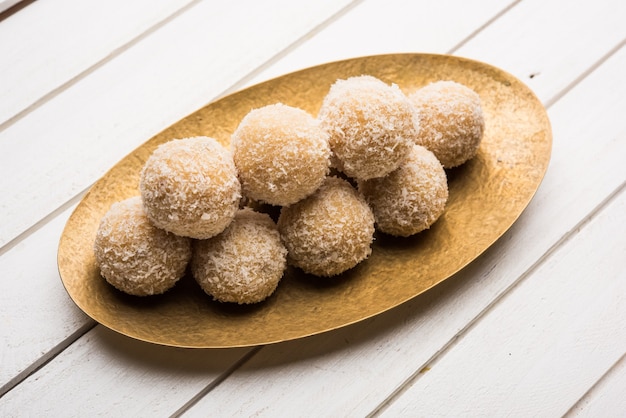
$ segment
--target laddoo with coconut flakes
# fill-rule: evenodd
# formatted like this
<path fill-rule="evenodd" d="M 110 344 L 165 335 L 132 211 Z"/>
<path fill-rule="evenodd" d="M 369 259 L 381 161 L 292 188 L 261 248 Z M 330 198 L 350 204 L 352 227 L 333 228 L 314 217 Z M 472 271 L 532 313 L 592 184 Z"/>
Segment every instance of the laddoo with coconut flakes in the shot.
<path fill-rule="evenodd" d="M 199 239 L 207 239 L 220 233 L 229 225 L 238 209 L 241 196 L 241 187 L 231 152 L 212 137 L 193 137 L 183 139 L 171 140 L 159 146 L 150 156 L 143 167 L 140 180 L 140 190 L 144 208 L 149 219 L 158 227 L 179 235 Z"/>
<path fill-rule="evenodd" d="M 278 103 L 251 110 L 243 119 L 231 137 L 234 162 L 238 170 L 244 196 L 273 205 L 285 206 L 296 202 L 313 193 L 321 184 L 329 171 L 330 161 L 330 151 L 327 134 L 313 116 L 301 109 Z"/>
<path fill-rule="evenodd" d="M 463 164 L 474 157 L 478 151 L 483 136 L 485 125 L 480 97 L 473 89 L 454 81 L 443 80 L 431 83 L 410 94 L 409 98 L 419 116 L 419 123 L 420 129 L 414 143 L 423 146 L 432 151 L 445 168 L 452 168 Z"/>
<path fill-rule="evenodd" d="M 354 267 L 370 255 L 374 231 L 374 215 L 362 196 L 347 180 L 332 176 L 327 178 L 320 188 L 312 195 L 290 206 L 282 208 L 277 223 L 283 241 L 288 250 L 288 263 L 308 273 L 319 276 L 335 276 Z"/>
<path fill-rule="evenodd" d="M 113 204 L 100 221 L 94 244 L 94 254 L 101 274 L 107 282 L 122 292 L 137 296 L 147 296 L 161 294 L 172 288 L 184 274 L 191 257 L 191 240 L 165 231 L 154 226 L 148 219 L 144 211 L 140 197 L 136 196 Z"/>
<path fill-rule="evenodd" d="M 334 166 L 349 177 L 365 180 L 370 178 L 381 177 L 398 168 L 405 159 L 417 133 L 417 117 L 408 99 L 397 85 L 389 85 L 379 79 L 369 75 L 364 75 L 337 80 L 324 98 L 317 117 L 329 135 L 329 142 L 333 155 L 332 161 Z"/>
<path fill-rule="evenodd" d="M 217 301 L 241 304 L 251 304 L 263 301 L 275 291 L 285 271 L 287 250 L 282 242 L 276 225 L 269 215 L 245 207 L 237 212 L 233 221 L 222 233 L 210 239 L 195 241 L 191 266 L 192 275 L 203 290 Z"/>
<path fill-rule="evenodd" d="M 376 228 L 382 232 L 395 236 L 408 237 L 429 228 L 443 214 L 448 198 L 448 188 L 445 170 L 434 154 L 423 147 L 418 145 L 413 145 L 410 155 L 402 166 L 385 177 L 358 182 L 358 188 L 372 209 L 376 220 Z"/>

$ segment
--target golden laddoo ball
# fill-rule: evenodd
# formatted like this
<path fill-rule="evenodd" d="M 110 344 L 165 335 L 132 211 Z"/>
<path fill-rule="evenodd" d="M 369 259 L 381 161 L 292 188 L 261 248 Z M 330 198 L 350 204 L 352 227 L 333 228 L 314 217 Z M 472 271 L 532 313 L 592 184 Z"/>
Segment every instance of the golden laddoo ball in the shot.
<path fill-rule="evenodd" d="M 243 194 L 253 199 L 274 205 L 288 205 L 296 202 L 313 193 L 321 184 L 328 173 L 330 164 L 330 149 L 328 143 L 328 136 L 313 116 L 301 109 L 279 103 L 252 110 L 242 120 L 232 136 L 231 143 L 234 161 L 239 173 Z"/>
<path fill-rule="evenodd" d="M 141 172 L 140 189 L 145 211 L 150 220 L 158 227 L 179 235 L 199 239 L 207 239 L 220 233 L 229 225 L 238 209 L 241 196 L 241 187 L 230 151 L 224 147 L 214 139 L 209 137 L 194 137 L 169 141 L 159 146 L 148 159 Z"/>
<path fill-rule="evenodd" d="M 448 199 L 448 188 L 446 174 L 441 164 L 432 152 L 419 145 L 414 144 L 408 158 L 402 166 L 385 177 L 358 182 L 358 188 L 369 204 L 375 216 L 377 229 L 390 235 L 406 237 L 417 233 L 429 228 L 443 213 Z"/>
<path fill-rule="evenodd" d="M 418 113 L 420 129 L 415 141 L 418 145 L 422 145 L 434 153 L 446 169 L 458 166 L 473 158 L 477 152 L 484 133 L 485 124 L 479 95 L 473 90 L 466 86 L 453 81 L 437 81 L 423 87 L 408 96 Z"/>
<path fill-rule="evenodd" d="M 354 267 L 370 255 L 374 231 L 374 217 L 370 208 L 357 190 L 346 180 L 336 177 L 328 177 L 319 189 L 312 195 L 290 206 L 282 208 L 277 223 L 284 243 L 288 250 L 288 263 L 308 273 L 319 276 L 334 276 Z"/>
<path fill-rule="evenodd" d="M 333 153 L 333 164 L 350 178 L 365 179 L 381 177 L 396 169 L 405 159 L 417 133 L 417 117 L 408 99 L 396 85 L 389 85 L 372 76 L 365 75 L 337 80 L 331 87 L 324 99 L 318 115 L 323 128 L 328 132 L 330 146 Z"/>
<path fill-rule="evenodd" d="M 94 244 L 94 252 L 101 274 L 107 282 L 119 290 L 131 295 L 142 296 L 161 294 L 173 287 L 184 274 L 191 257 L 191 239 L 178 236 L 153 226 L 145 214 L 140 197 L 136 196 L 113 204 L 103 217 L 98 227 Z"/>
<path fill-rule="evenodd" d="M 192 275 L 204 291 L 218 301 L 242 304 L 260 303 L 274 292 L 285 271 L 287 251 L 281 240 L 276 224 L 268 215 L 246 208 L 238 211 L 233 221 L 221 234 L 206 240 L 195 241 L 191 266 Z"/>

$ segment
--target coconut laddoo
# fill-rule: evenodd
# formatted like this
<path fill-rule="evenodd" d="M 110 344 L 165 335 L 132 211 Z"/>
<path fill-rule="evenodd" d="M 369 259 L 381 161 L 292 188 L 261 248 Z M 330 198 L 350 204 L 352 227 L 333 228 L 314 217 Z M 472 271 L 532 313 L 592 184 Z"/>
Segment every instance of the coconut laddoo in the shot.
<path fill-rule="evenodd" d="M 245 208 L 237 212 L 233 221 L 221 234 L 206 240 L 195 241 L 191 266 L 192 275 L 204 291 L 220 302 L 231 302 L 241 304 L 249 304 L 261 302 L 274 292 L 285 271 L 287 250 L 281 241 L 276 225 L 268 215 Z"/>
<path fill-rule="evenodd" d="M 119 290 L 131 295 L 142 296 L 161 294 L 173 287 L 184 274 L 192 254 L 190 239 L 172 234 L 153 226 L 145 215 L 140 197 L 136 196 L 113 204 L 101 220 L 96 235 L 94 246 L 94 252 L 101 274 L 107 282 Z"/>
<path fill-rule="evenodd" d="M 418 145 L 422 145 L 434 153 L 444 167 L 449 168 L 459 166 L 474 157 L 478 150 L 483 135 L 485 124 L 479 95 L 475 91 L 464 85 L 453 81 L 438 81 L 425 86 L 408 96 L 419 116 L 420 129 L 415 141 Z"/>
<path fill-rule="evenodd" d="M 314 117 L 301 109 L 279 103 L 251 110 L 242 120 L 232 136 L 231 141 L 234 161 L 239 173 L 243 194 L 250 198 L 274 205 L 288 205 L 296 202 L 313 193 L 321 184 L 328 173 L 330 162 L 330 149 L 328 143 L 328 136 Z"/>
<path fill-rule="evenodd" d="M 288 250 L 288 262 L 308 273 L 319 276 L 334 276 L 354 267 L 370 255 L 374 231 L 374 217 L 370 208 L 360 194 L 347 181 L 337 177 L 328 177 L 319 189 L 312 195 L 290 206 L 282 208 L 277 224 L 284 243 Z"/>
<path fill-rule="evenodd" d="M 358 188 L 369 204 L 375 216 L 377 229 L 390 235 L 406 237 L 417 233 L 429 228 L 443 213 L 448 197 L 448 189 L 446 173 L 435 155 L 422 146 L 414 145 L 406 162 L 399 168 L 385 177 L 358 182 Z"/>
<path fill-rule="evenodd" d="M 318 115 L 323 128 L 328 132 L 330 146 L 333 153 L 333 164 L 347 176 L 363 180 L 383 176 L 396 169 L 404 160 L 417 133 L 417 117 L 408 99 L 396 85 L 389 85 L 372 76 L 364 75 L 338 80 L 333 84 L 324 99 Z"/>
<path fill-rule="evenodd" d="M 140 189 L 145 211 L 150 220 L 158 227 L 179 235 L 199 239 L 207 239 L 220 233 L 229 225 L 238 209 L 241 196 L 241 187 L 231 153 L 214 139 L 209 137 L 194 137 L 169 141 L 159 146 L 148 159 L 141 172 Z"/>

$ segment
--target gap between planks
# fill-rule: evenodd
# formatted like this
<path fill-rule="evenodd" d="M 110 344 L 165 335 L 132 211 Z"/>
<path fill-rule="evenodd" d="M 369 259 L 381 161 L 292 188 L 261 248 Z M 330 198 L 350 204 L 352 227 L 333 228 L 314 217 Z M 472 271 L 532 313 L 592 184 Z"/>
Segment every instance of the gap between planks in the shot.
<path fill-rule="evenodd" d="M 12 5 L 0 12 L 0 22 L 10 17 L 29 5 L 35 2 L 37 0 L 15 0 Z"/>
<path fill-rule="evenodd" d="M 612 365 L 581 397 L 563 416 L 568 417 L 572 416 L 576 414 L 577 410 L 584 411 L 584 407 L 583 403 L 589 398 L 592 397 L 605 381 L 615 374 L 626 362 L 626 353 Z"/>
<path fill-rule="evenodd" d="M 474 38 L 480 33 L 494 22 L 507 13 L 521 2 L 523 0 L 516 0 L 489 19 L 482 25 L 475 30 L 449 50 L 446 54 L 453 54 L 462 47 Z"/>
<path fill-rule="evenodd" d="M 551 98 L 544 103 L 545 108 L 549 108 L 550 107 L 564 96 L 578 84 L 592 73 L 606 61 L 615 54 L 626 45 L 626 38 L 624 38 L 597 61 L 581 74 L 562 90 L 556 94 Z"/>
<path fill-rule="evenodd" d="M 0 257 L 35 233 L 68 209 L 73 206 L 78 204 L 83 197 L 93 185 L 93 183 L 89 185 L 89 186 L 42 218 L 30 227 L 0 247 Z"/>
<path fill-rule="evenodd" d="M 254 347 L 216 378 L 212 381 L 193 397 L 170 416 L 172 418 L 176 418 L 180 417 L 190 408 L 232 374 L 246 363 L 265 346 L 258 346 Z"/>

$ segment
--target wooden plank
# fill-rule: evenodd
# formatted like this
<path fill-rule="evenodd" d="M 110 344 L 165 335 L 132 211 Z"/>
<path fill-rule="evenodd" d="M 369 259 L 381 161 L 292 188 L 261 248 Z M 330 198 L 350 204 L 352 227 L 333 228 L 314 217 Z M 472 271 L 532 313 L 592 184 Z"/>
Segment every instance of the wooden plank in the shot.
<path fill-rule="evenodd" d="M 36 234 L 22 242 L 0 257 L 0 270 L 4 279 L 0 287 L 0 348 L 0 397 L 17 382 L 53 356 L 94 323 L 76 307 L 67 294 L 58 275 L 56 255 L 57 243 L 71 208 L 49 223 Z"/>
<path fill-rule="evenodd" d="M 220 350 L 193 350 L 164 347 L 135 341 L 99 326 L 95 328 L 79 341 L 54 360 L 55 367 L 46 367 L 37 373 L 37 377 L 9 392 L 0 399 L 0 416 L 70 416 L 79 417 L 99 415 L 114 416 L 168 416 L 198 393 L 225 377 L 232 366 L 245 359 L 250 350 L 244 349 Z M 88 398 L 83 397 L 86 393 L 90 393 Z M 56 397 L 50 395 L 56 392 Z"/>
<path fill-rule="evenodd" d="M 7 197 L 0 207 L 0 217 L 12 220 L 0 226 L 0 247 L 13 239 L 39 220 L 86 188 L 129 152 L 161 130 L 215 98 L 243 77 L 349 4 L 350 0 L 297 3 L 286 0 L 274 0 L 262 3 L 251 0 L 242 0 L 237 3 L 200 2 L 113 59 L 74 84 L 0 133 L 0 195 Z M 261 13 L 268 9 L 274 10 L 272 14 Z M 256 16 L 269 16 L 262 20 Z"/>
<path fill-rule="evenodd" d="M 182 8 L 191 4 L 193 0 L 173 0 L 154 2 L 148 0 L 128 2 L 121 0 L 92 3 L 74 0 L 59 0 L 34 3 L 0 24 L 0 56 L 4 57 L 0 63 L 0 72 L 2 79 L 0 86 L 0 129 L 9 121 L 21 114 L 63 85 L 71 82 L 95 65 L 118 54 L 120 50 L 153 27 L 159 25 Z"/>
<path fill-rule="evenodd" d="M 608 371 L 606 375 L 583 396 L 568 412 L 565 416 L 570 418 L 577 417 L 622 416 L 626 410 L 626 397 L 624 397 L 624 388 L 626 388 L 626 354 Z"/>
<path fill-rule="evenodd" d="M 487 253 L 454 278 L 393 312 L 337 332 L 309 339 L 264 348 L 243 368 L 199 402 L 198 406 L 190 411 L 190 416 L 201 415 L 206 408 L 219 406 L 220 414 L 232 413 L 270 415 L 284 413 L 292 405 L 315 405 L 315 413 L 322 416 L 343 415 L 364 415 L 373 410 L 399 387 L 399 383 L 419 373 L 435 355 L 448 345 L 486 310 L 539 260 L 621 184 L 626 177 L 626 172 L 622 160 L 626 150 L 624 126 L 613 118 L 613 109 L 626 108 L 625 87 L 612 85 L 626 67 L 626 51 L 621 50 L 550 109 L 555 138 L 553 157 L 547 176 L 530 206 L 511 230 Z M 342 403 L 320 403 L 315 400 L 334 392 L 342 393 Z M 240 393 L 251 394 L 244 405 L 234 402 Z M 575 43 L 581 23 L 571 28 L 571 40 Z M 572 172 L 584 171 L 585 175 L 572 182 Z M 503 35 L 498 31 L 490 43 L 497 44 Z M 485 36 L 481 41 L 487 50 L 490 44 Z M 545 98 L 555 93 L 548 88 Z M 523 8 L 520 4 L 512 13 Z"/>
<path fill-rule="evenodd" d="M 512 291 L 442 357 L 429 366 L 429 370 L 418 377 L 381 416 L 448 415 L 563 416 L 607 370 L 626 353 L 626 328 L 621 319 L 626 316 L 626 276 L 623 269 L 623 257 L 626 252 L 626 193 L 623 189 L 605 208 Z M 609 411 L 624 413 L 614 405 L 601 413 L 605 416 L 613 416 Z"/>

